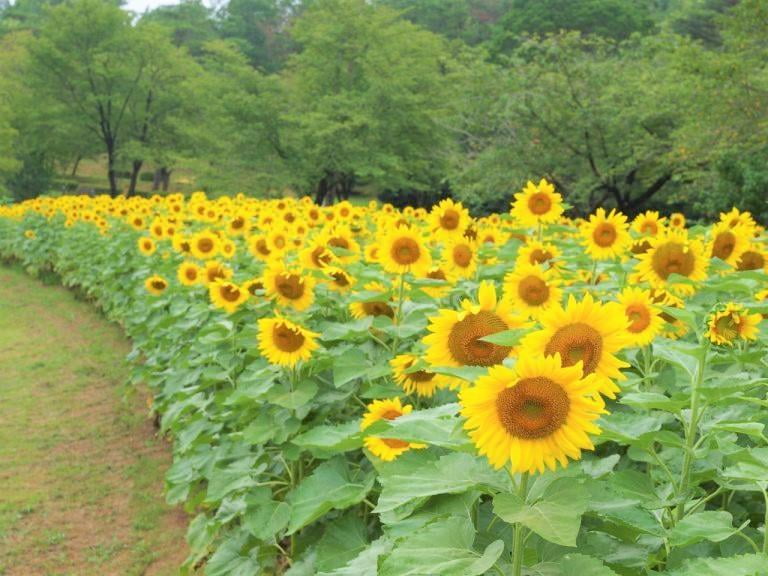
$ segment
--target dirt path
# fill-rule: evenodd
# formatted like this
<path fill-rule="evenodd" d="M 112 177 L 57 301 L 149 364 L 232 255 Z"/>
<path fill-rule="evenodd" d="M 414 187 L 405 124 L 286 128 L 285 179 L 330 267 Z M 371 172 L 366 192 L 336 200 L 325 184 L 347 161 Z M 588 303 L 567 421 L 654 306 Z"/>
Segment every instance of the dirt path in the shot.
<path fill-rule="evenodd" d="M 60 287 L 45 286 L 16 270 L 0 267 L 0 576 L 68 575 L 86 576 L 175 575 L 186 554 L 184 535 L 188 520 L 181 511 L 168 509 L 163 500 L 163 475 L 170 463 L 169 446 L 157 438 L 147 418 L 145 393 L 126 395 L 127 368 L 123 359 L 130 347 L 118 328 L 104 320 L 97 312 Z"/>

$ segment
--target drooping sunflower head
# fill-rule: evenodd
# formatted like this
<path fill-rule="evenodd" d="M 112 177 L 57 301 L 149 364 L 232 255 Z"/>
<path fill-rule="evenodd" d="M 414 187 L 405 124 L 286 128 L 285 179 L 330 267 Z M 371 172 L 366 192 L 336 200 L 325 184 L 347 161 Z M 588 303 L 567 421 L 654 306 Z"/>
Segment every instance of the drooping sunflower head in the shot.
<path fill-rule="evenodd" d="M 381 420 L 394 420 L 412 411 L 413 407 L 409 405 L 403 405 L 398 397 L 388 399 L 376 400 L 369 404 L 361 422 L 361 430 L 365 430 L 375 423 Z M 364 442 L 365 447 L 375 456 L 385 461 L 391 461 L 410 449 L 424 449 L 426 445 L 418 443 L 412 443 L 404 440 L 374 436 L 365 436 Z"/>
<path fill-rule="evenodd" d="M 749 232 L 751 238 L 757 225 L 751 213 L 748 211 L 741 212 L 739 209 L 734 207 L 729 212 L 720 214 L 720 222 L 732 228 L 741 227 L 747 229 Z"/>
<path fill-rule="evenodd" d="M 559 356 L 543 357 L 523 348 L 514 370 L 503 366 L 494 366 L 472 386 L 460 391 L 461 414 L 467 419 L 464 425 L 480 454 L 487 456 L 492 466 L 497 469 L 509 464 L 511 472 L 520 473 L 554 470 L 558 463 L 565 468 L 570 460 L 580 459 L 581 451 L 594 449 L 589 435 L 601 433 L 594 421 L 605 411 L 598 393 L 599 387 L 593 375 L 583 376 L 580 366 L 562 366 Z"/>
<path fill-rule="evenodd" d="M 762 319 L 762 314 L 750 314 L 741 304 L 729 303 L 712 313 L 709 320 L 707 336 L 712 343 L 732 346 L 735 340 L 739 339 L 748 340 L 756 340 L 759 332 L 759 325 Z"/>
<path fill-rule="evenodd" d="M 706 279 L 707 260 L 704 254 L 704 247 L 699 239 L 689 239 L 686 232 L 670 230 L 665 235 L 650 239 L 651 245 L 647 252 L 639 256 L 637 269 L 640 279 L 649 282 L 653 288 L 689 294 L 693 292 L 695 288 L 690 283 L 676 282 L 670 277 L 674 274 L 682 276 L 694 282 Z"/>
<path fill-rule="evenodd" d="M 350 291 L 355 282 L 354 277 L 342 268 L 333 266 L 330 266 L 324 269 L 327 279 L 327 284 L 332 290 L 340 292 L 346 292 Z"/>
<path fill-rule="evenodd" d="M 559 287 L 559 282 L 554 269 L 544 269 L 539 265 L 520 263 L 504 277 L 504 299 L 509 301 L 513 309 L 520 311 L 531 317 L 536 318 L 544 310 L 553 303 L 560 303 L 562 296 L 562 291 Z"/>
<path fill-rule="evenodd" d="M 177 276 L 180 283 L 185 286 L 194 286 L 202 281 L 204 272 L 200 267 L 193 262 L 185 261 L 179 267 L 177 271 Z"/>
<path fill-rule="evenodd" d="M 231 278 L 234 272 L 229 268 L 217 261 L 212 260 L 205 263 L 204 274 L 203 278 L 206 284 L 210 284 L 215 282 L 218 280 L 227 280 Z"/>
<path fill-rule="evenodd" d="M 260 295 L 258 294 L 264 292 L 264 283 L 262 277 L 257 277 L 249 280 L 244 283 L 243 288 L 252 296 Z"/>
<path fill-rule="evenodd" d="M 339 261 L 348 263 L 356 260 L 360 251 L 360 246 L 353 233 L 348 225 L 336 225 L 331 228 L 324 237 L 327 243 L 327 248 Z"/>
<path fill-rule="evenodd" d="M 145 287 L 148 292 L 153 295 L 157 296 L 162 294 L 166 290 L 168 286 L 168 282 L 161 276 L 157 275 L 153 275 L 145 280 Z"/>
<path fill-rule="evenodd" d="M 435 373 L 425 369 L 417 369 L 418 357 L 412 354 L 401 354 L 392 359 L 390 362 L 393 372 L 394 379 L 403 389 L 408 394 L 414 393 L 423 397 L 429 397 L 433 396 L 436 390 L 440 388 L 452 387 L 456 385 L 457 381 L 448 377 Z"/>
<path fill-rule="evenodd" d="M 661 217 L 658 211 L 653 211 L 649 210 L 635 217 L 635 218 L 632 222 L 632 229 L 642 237 L 649 236 L 656 236 L 664 230 L 666 219 Z"/>
<path fill-rule="evenodd" d="M 301 360 L 305 361 L 309 360 L 312 354 L 319 346 L 316 340 L 319 334 L 310 331 L 282 317 L 275 318 L 265 318 L 258 321 L 259 331 L 259 350 L 270 363 L 282 366 L 292 367 Z"/>
<path fill-rule="evenodd" d="M 300 269 L 290 269 L 278 263 L 274 263 L 265 270 L 263 277 L 264 285 L 267 296 L 274 299 L 280 306 L 288 306 L 299 311 L 307 309 L 314 302 L 314 280 L 311 276 L 302 274 Z"/>
<path fill-rule="evenodd" d="M 378 282 L 370 282 L 364 285 L 365 292 L 373 292 L 381 294 L 381 299 L 375 296 L 362 300 L 351 302 L 349 306 L 351 314 L 358 319 L 370 316 L 374 317 L 383 316 L 390 318 L 394 318 L 395 314 L 395 310 L 392 305 L 390 291 L 382 284 Z"/>
<path fill-rule="evenodd" d="M 385 271 L 395 274 L 413 273 L 415 275 L 422 275 L 431 267 L 432 259 L 428 248 L 419 234 L 408 228 L 399 227 L 389 231 L 379 240 L 380 248 L 378 252 L 379 261 Z"/>
<path fill-rule="evenodd" d="M 591 257 L 597 260 L 613 259 L 623 257 L 631 244 L 631 237 L 628 232 L 626 216 L 614 209 L 609 214 L 602 208 L 598 208 L 596 212 L 590 216 L 589 221 L 584 223 L 581 228 L 582 238 L 582 243 Z"/>
<path fill-rule="evenodd" d="M 323 234 L 319 234 L 313 238 L 303 250 L 301 250 L 299 257 L 303 267 L 310 270 L 319 270 L 331 264 L 338 259 L 329 248 L 327 236 Z"/>
<path fill-rule="evenodd" d="M 521 318 L 513 314 L 509 302 L 498 302 L 495 287 L 491 282 L 483 281 L 478 290 L 478 305 L 466 299 L 461 304 L 462 310 L 441 309 L 437 316 L 430 318 L 429 335 L 424 338 L 424 342 L 427 347 L 426 361 L 433 366 L 490 366 L 498 364 L 513 353 L 513 347 L 493 343 L 483 339 L 494 334 L 522 327 L 524 323 Z"/>
<path fill-rule="evenodd" d="M 190 251 L 193 256 L 201 260 L 212 258 L 218 253 L 220 245 L 219 237 L 210 230 L 205 230 L 194 235 L 190 240 Z"/>
<path fill-rule="evenodd" d="M 445 199 L 433 207 L 429 215 L 430 227 L 436 237 L 442 239 L 454 237 L 461 237 L 470 223 L 470 218 L 469 211 L 463 206 L 461 202 L 455 202 L 451 199 Z"/>
<path fill-rule="evenodd" d="M 138 246 L 139 250 L 143 255 L 148 256 L 154 254 L 157 248 L 155 241 L 149 237 L 143 237 L 138 239 Z"/>
<path fill-rule="evenodd" d="M 562 196 L 556 192 L 553 185 L 543 178 L 538 185 L 529 180 L 524 189 L 515 195 L 512 203 L 511 214 L 521 227 L 534 227 L 543 224 L 556 222 L 561 216 L 563 212 Z"/>
<path fill-rule="evenodd" d="M 519 248 L 516 261 L 516 266 L 521 264 L 540 265 L 546 268 L 558 268 L 561 263 L 561 253 L 558 247 L 551 243 L 546 243 L 535 240 L 530 240 Z"/>
<path fill-rule="evenodd" d="M 752 232 L 739 225 L 731 227 L 728 222 L 723 222 L 716 225 L 712 228 L 709 246 L 709 253 L 712 258 L 718 258 L 735 267 L 740 260 L 742 255 L 748 248 Z"/>
<path fill-rule="evenodd" d="M 655 336 L 659 334 L 663 326 L 663 320 L 660 315 L 661 311 L 654 303 L 650 291 L 638 288 L 628 287 L 621 292 L 618 298 L 619 303 L 622 307 L 629 322 L 627 330 L 635 346 L 643 346 L 649 344 Z"/>
<path fill-rule="evenodd" d="M 742 271 L 761 270 L 768 274 L 768 253 L 763 247 L 756 243 L 753 243 L 746 248 L 742 253 L 737 265 L 737 270 Z"/>
<path fill-rule="evenodd" d="M 530 353 L 549 356 L 559 355 L 564 367 L 580 364 L 585 375 L 595 374 L 600 393 L 613 398 L 619 389 L 613 381 L 624 378 L 619 369 L 629 366 L 614 355 L 632 342 L 627 332 L 629 321 L 618 303 L 612 302 L 604 304 L 595 300 L 588 292 L 580 302 L 570 295 L 566 307 L 555 304 L 540 314 L 539 319 L 543 329 L 526 335 L 520 345 Z"/>

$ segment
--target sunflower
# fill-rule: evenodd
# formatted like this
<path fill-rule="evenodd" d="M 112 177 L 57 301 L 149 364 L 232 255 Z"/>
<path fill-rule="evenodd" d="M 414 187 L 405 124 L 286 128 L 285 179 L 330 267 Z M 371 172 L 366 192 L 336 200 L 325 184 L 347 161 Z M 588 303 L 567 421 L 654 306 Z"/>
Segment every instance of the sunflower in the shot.
<path fill-rule="evenodd" d="M 329 248 L 325 234 L 320 234 L 311 240 L 309 244 L 299 252 L 299 259 L 303 267 L 310 270 L 319 270 L 333 263 L 337 258 Z"/>
<path fill-rule="evenodd" d="M 768 274 L 768 254 L 765 249 L 757 244 L 751 244 L 741 255 L 737 265 L 737 270 L 741 271 L 760 270 Z"/>
<path fill-rule="evenodd" d="M 251 296 L 256 296 L 260 292 L 264 292 L 264 284 L 262 278 L 258 277 L 247 281 L 243 283 L 243 288 L 248 291 Z"/>
<path fill-rule="evenodd" d="M 669 219 L 669 225 L 674 228 L 679 229 L 685 229 L 686 225 L 686 219 L 684 214 L 676 212 L 677 213 L 672 213 Z"/>
<path fill-rule="evenodd" d="M 413 273 L 415 275 L 424 275 L 431 265 L 432 260 L 428 249 L 419 234 L 409 229 L 401 227 L 392 230 L 384 235 L 380 240 L 379 261 L 385 271 L 395 274 Z"/>
<path fill-rule="evenodd" d="M 561 195 L 556 192 L 552 184 L 543 179 L 537 185 L 528 181 L 523 191 L 515 194 L 510 213 L 522 227 L 534 227 L 540 224 L 547 224 L 555 222 L 560 218 L 564 210 Z"/>
<path fill-rule="evenodd" d="M 203 260 L 214 257 L 218 252 L 220 245 L 219 237 L 209 230 L 205 230 L 194 235 L 190 240 L 190 253 L 196 258 Z"/>
<path fill-rule="evenodd" d="M 390 361 L 395 381 L 401 386 L 406 393 L 415 393 L 419 396 L 426 397 L 430 397 L 434 395 L 436 389 L 456 386 L 457 382 L 452 378 L 423 369 L 416 369 L 412 368 L 418 363 L 418 357 L 411 354 L 402 354 L 397 356 Z"/>
<path fill-rule="evenodd" d="M 226 226 L 227 233 L 234 235 L 249 235 L 251 228 L 251 222 L 248 214 L 241 212 L 239 212 L 227 221 Z"/>
<path fill-rule="evenodd" d="M 262 276 L 266 293 L 270 298 L 274 298 L 280 306 L 289 306 L 298 311 L 305 310 L 314 302 L 314 279 L 310 276 L 302 275 L 301 271 L 289 269 L 280 264 L 276 264 L 267 268 Z"/>
<path fill-rule="evenodd" d="M 627 229 L 627 219 L 625 215 L 613 209 L 607 214 L 603 208 L 598 208 L 595 214 L 591 215 L 588 222 L 584 223 L 581 228 L 582 242 L 590 256 L 597 260 L 606 260 L 624 256 L 631 243 L 631 238 Z"/>
<path fill-rule="evenodd" d="M 620 305 L 614 302 L 603 304 L 593 299 L 588 292 L 579 303 L 570 295 L 566 308 L 556 303 L 538 317 L 543 329 L 530 333 L 522 339 L 521 346 L 529 353 L 542 356 L 559 354 L 564 366 L 572 366 L 580 362 L 585 375 L 596 374 L 599 393 L 613 398 L 619 389 L 612 379 L 625 379 L 619 369 L 629 366 L 613 355 L 632 342 L 626 329 L 629 322 Z"/>
<path fill-rule="evenodd" d="M 640 279 L 649 283 L 653 288 L 689 294 L 694 291 L 694 287 L 687 283 L 677 282 L 668 278 L 673 274 L 683 276 L 694 282 L 704 280 L 707 276 L 706 269 L 707 263 L 702 242 L 697 239 L 690 240 L 685 231 L 670 230 L 662 236 L 650 239 L 651 247 L 643 254 L 639 256 L 639 261 L 636 268 Z"/>
<path fill-rule="evenodd" d="M 449 241 L 443 249 L 442 260 L 446 270 L 454 277 L 464 278 L 468 278 L 472 276 L 477 268 L 478 259 L 477 256 L 477 247 L 476 243 L 465 238 Z"/>
<path fill-rule="evenodd" d="M 246 289 L 226 280 L 218 280 L 209 285 L 209 296 L 211 301 L 216 307 L 224 309 L 228 314 L 232 314 L 249 298 L 249 293 Z"/>
<path fill-rule="evenodd" d="M 544 270 L 540 265 L 519 264 L 504 277 L 504 298 L 509 301 L 513 308 L 535 318 L 552 303 L 560 303 L 562 296 L 562 292 L 558 285 L 558 280 L 553 269 Z"/>
<path fill-rule="evenodd" d="M 377 421 L 384 420 L 393 420 L 405 414 L 411 413 L 413 407 L 409 405 L 403 405 L 398 397 L 388 399 L 376 400 L 369 404 L 361 422 L 361 430 L 364 431 Z M 383 438 L 375 436 L 366 436 L 364 440 L 364 445 L 372 454 L 385 461 L 391 461 L 410 449 L 421 449 L 426 448 L 426 444 L 412 443 L 404 440 Z"/>
<path fill-rule="evenodd" d="M 394 318 L 395 312 L 393 307 L 389 289 L 379 282 L 370 282 L 364 285 L 364 290 L 368 292 L 376 292 L 381 293 L 383 299 L 367 299 L 364 301 L 357 301 L 349 303 L 349 308 L 352 316 L 358 319 L 370 316 L 374 317 L 383 316 Z"/>
<path fill-rule="evenodd" d="M 461 202 L 455 202 L 451 199 L 445 199 L 433 207 L 429 215 L 430 228 L 439 239 L 457 238 L 461 237 L 468 226 L 470 222 L 470 216 L 468 210 L 463 206 Z"/>
<path fill-rule="evenodd" d="M 508 302 L 498 302 L 494 284 L 488 281 L 482 281 L 478 290 L 478 304 L 473 304 L 468 298 L 462 301 L 461 310 L 441 309 L 436 317 L 431 317 L 428 329 L 431 333 L 422 340 L 427 347 L 426 360 L 431 366 L 491 366 L 500 363 L 513 353 L 513 348 L 481 340 L 493 334 L 521 327 L 523 323 L 520 318 L 514 315 Z"/>
<path fill-rule="evenodd" d="M 637 288 L 628 287 L 623 290 L 618 297 L 618 301 L 630 323 L 627 329 L 635 346 L 643 346 L 649 344 L 662 329 L 664 321 L 660 315 L 661 311 L 654 303 L 650 291 Z"/>
<path fill-rule="evenodd" d="M 248 238 L 247 243 L 248 249 L 251 255 L 260 260 L 266 261 L 273 256 L 279 256 L 280 252 L 275 250 L 274 247 L 270 246 L 268 237 L 262 233 Z"/>
<path fill-rule="evenodd" d="M 258 321 L 259 331 L 259 349 L 263 355 L 270 363 L 282 366 L 293 367 L 299 360 L 308 361 L 313 353 L 319 346 L 315 339 L 320 335 L 310 331 L 284 318 L 278 317 L 276 318 L 266 318 Z"/>
<path fill-rule="evenodd" d="M 342 292 L 346 292 L 350 291 L 356 280 L 346 271 L 341 268 L 333 266 L 329 266 L 323 270 L 328 278 L 327 283 L 328 287 L 335 291 Z"/>
<path fill-rule="evenodd" d="M 433 265 L 422 278 L 437 282 L 440 284 L 423 285 L 418 287 L 420 290 L 435 299 L 443 298 L 450 290 L 452 285 L 452 277 L 444 268 L 439 265 Z"/>
<path fill-rule="evenodd" d="M 147 291 L 151 294 L 157 296 L 162 294 L 166 290 L 168 286 L 168 282 L 161 276 L 157 275 L 153 275 L 145 280 L 144 284 Z"/>
<path fill-rule="evenodd" d="M 344 225 L 336 225 L 329 231 L 325 237 L 327 246 L 336 258 L 341 262 L 348 263 L 357 260 L 360 249 L 359 243 L 355 240 L 354 235 L 348 226 Z"/>
<path fill-rule="evenodd" d="M 757 224 L 749 211 L 742 212 L 737 208 L 733 207 L 728 213 L 720 213 L 720 222 L 725 224 L 732 228 L 741 227 L 748 229 L 751 235 L 753 234 Z"/>
<path fill-rule="evenodd" d="M 227 280 L 231 278 L 234 272 L 229 268 L 217 261 L 212 261 L 205 262 L 205 266 L 203 272 L 203 279 L 206 284 L 211 284 L 218 280 Z"/>
<path fill-rule="evenodd" d="M 561 253 L 558 247 L 550 243 L 546 243 L 535 240 L 531 240 L 519 248 L 516 260 L 516 265 L 523 263 L 544 265 L 549 268 L 559 268 Z"/>
<path fill-rule="evenodd" d="M 157 248 L 155 241 L 149 237 L 143 237 L 138 239 L 138 246 L 139 250 L 143 255 L 148 256 L 154 254 Z"/>
<path fill-rule="evenodd" d="M 713 226 L 709 246 L 709 253 L 712 258 L 716 257 L 735 267 L 740 260 L 742 255 L 748 248 L 752 232 L 739 225 L 732 227 L 726 221 Z"/>
<path fill-rule="evenodd" d="M 33 240 L 37 238 L 36 232 L 34 230 L 28 229 L 29 230 L 25 230 L 24 234 L 25 238 L 30 239 L 28 240 Z M 140 248 L 141 250 L 141 246 L 140 244 Z"/>
<path fill-rule="evenodd" d="M 710 341 L 716 344 L 732 346 L 735 339 L 752 340 L 757 339 L 762 315 L 758 313 L 750 315 L 741 304 L 729 303 L 725 307 L 714 312 L 710 317 L 707 334 Z"/>
<path fill-rule="evenodd" d="M 186 261 L 179 266 L 177 273 L 177 278 L 182 285 L 191 286 L 201 282 L 204 272 L 199 266 L 192 262 Z"/>
<path fill-rule="evenodd" d="M 494 366 L 472 386 L 461 391 L 459 395 L 462 415 L 467 419 L 464 425 L 480 454 L 485 455 L 493 467 L 498 469 L 509 463 L 511 472 L 519 473 L 554 470 L 558 463 L 565 468 L 569 459 L 578 460 L 582 451 L 594 448 L 588 435 L 601 433 L 595 422 L 604 410 L 594 375 L 583 376 L 580 365 L 562 366 L 559 355 L 544 357 L 522 350 L 514 370 L 503 366 Z"/>
<path fill-rule="evenodd" d="M 660 217 L 659 211 L 653 211 L 649 210 L 635 217 L 631 226 L 633 230 L 642 236 L 656 236 L 664 230 L 665 222 L 666 218 Z"/>

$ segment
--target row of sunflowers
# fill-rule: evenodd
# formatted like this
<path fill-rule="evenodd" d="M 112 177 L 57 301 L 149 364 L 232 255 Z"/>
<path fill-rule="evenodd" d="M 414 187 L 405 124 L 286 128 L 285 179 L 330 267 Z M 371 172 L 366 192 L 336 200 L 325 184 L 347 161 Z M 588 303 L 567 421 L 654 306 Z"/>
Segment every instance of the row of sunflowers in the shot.
<path fill-rule="evenodd" d="M 133 381 L 149 384 L 162 430 L 174 438 L 174 462 L 167 475 L 168 499 L 194 514 L 188 536 L 191 553 L 184 570 L 209 574 L 438 575 L 525 574 L 548 575 L 764 574 L 768 565 L 768 460 L 767 413 L 768 339 L 763 320 L 768 311 L 768 236 L 749 214 L 735 209 L 711 223 L 687 226 L 684 215 L 647 212 L 634 218 L 600 208 L 584 221 L 566 218 L 561 196 L 544 180 L 515 194 L 510 212 L 474 219 L 462 204 L 447 199 L 429 210 L 376 205 L 319 207 L 309 199 L 206 198 L 203 193 L 135 198 L 43 197 L 0 209 L 0 257 L 21 262 L 32 274 L 51 275 L 93 301 L 133 339 Z"/>

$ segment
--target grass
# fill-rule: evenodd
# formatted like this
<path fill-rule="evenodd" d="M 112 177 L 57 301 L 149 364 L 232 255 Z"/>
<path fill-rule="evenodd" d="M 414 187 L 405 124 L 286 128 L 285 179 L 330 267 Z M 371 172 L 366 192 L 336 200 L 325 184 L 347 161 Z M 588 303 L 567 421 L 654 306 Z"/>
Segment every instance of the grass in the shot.
<path fill-rule="evenodd" d="M 108 323 L 86 304 L 78 301 L 64 289 L 40 284 L 19 271 L 0 267 L 0 491 L 0 575 L 109 574 L 163 576 L 177 573 L 185 554 L 184 535 L 187 520 L 181 512 L 169 509 L 163 499 L 163 474 L 170 462 L 167 446 L 157 439 L 146 417 L 146 392 L 131 393 L 124 387 L 128 371 L 123 359 L 129 347 L 117 327 Z"/>

